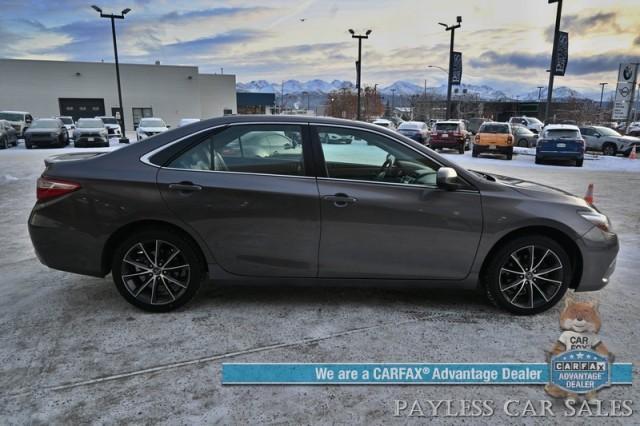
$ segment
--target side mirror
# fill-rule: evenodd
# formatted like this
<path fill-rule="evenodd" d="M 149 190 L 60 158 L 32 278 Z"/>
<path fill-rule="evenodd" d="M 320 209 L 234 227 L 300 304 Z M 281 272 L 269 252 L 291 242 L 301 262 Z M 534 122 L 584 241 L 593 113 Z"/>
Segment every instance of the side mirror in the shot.
<path fill-rule="evenodd" d="M 601 136 L 599 133 L 595 133 L 594 136 L 598 138 L 602 137 Z"/>
<path fill-rule="evenodd" d="M 171 126 L 169 125 L 167 125 L 166 128 L 171 128 Z"/>
<path fill-rule="evenodd" d="M 457 173 L 454 168 L 446 167 L 442 167 L 438 169 L 436 176 L 436 183 L 439 188 L 444 189 L 448 191 L 452 191 L 458 188 L 458 177 Z"/>

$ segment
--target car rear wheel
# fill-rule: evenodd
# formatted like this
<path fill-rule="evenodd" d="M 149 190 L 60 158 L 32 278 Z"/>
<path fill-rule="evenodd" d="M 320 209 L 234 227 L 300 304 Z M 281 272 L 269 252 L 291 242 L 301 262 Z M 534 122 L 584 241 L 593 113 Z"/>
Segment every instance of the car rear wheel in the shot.
<path fill-rule="evenodd" d="M 615 145 L 611 143 L 606 143 L 603 147 L 603 154 L 606 155 L 611 156 L 615 156 L 617 152 L 617 149 Z"/>
<path fill-rule="evenodd" d="M 8 149 L 9 147 L 8 139 L 5 137 L 1 140 L 0 141 L 0 147 L 3 149 Z"/>
<path fill-rule="evenodd" d="M 472 149 L 472 157 L 478 157 L 478 152 L 476 148 L 475 149 L 475 145 Z"/>
<path fill-rule="evenodd" d="M 530 235 L 517 238 L 505 244 L 492 254 L 492 258 L 486 269 L 485 282 L 488 298 L 499 307 L 518 315 L 530 315 L 545 311 L 555 305 L 565 294 L 571 281 L 572 271 L 572 265 L 569 257 L 563 247 L 549 237 Z"/>
<path fill-rule="evenodd" d="M 579 159 L 581 160 L 576 160 L 575 162 L 575 166 L 578 167 L 582 167 L 583 165 L 583 159 Z"/>
<path fill-rule="evenodd" d="M 461 142 L 463 143 L 459 146 L 458 150 L 459 154 L 464 154 L 465 150 L 465 142 Z"/>
<path fill-rule="evenodd" d="M 525 139 L 520 139 L 518 142 L 518 146 L 528 148 L 529 146 L 529 144 L 527 140 Z"/>
<path fill-rule="evenodd" d="M 203 276 L 204 266 L 197 248 L 187 239 L 178 233 L 161 229 L 143 231 L 133 235 L 120 244 L 114 253 L 112 268 L 113 280 L 120 294 L 130 303 L 144 310 L 155 312 L 166 312 L 182 306 L 194 296 L 198 289 Z"/>

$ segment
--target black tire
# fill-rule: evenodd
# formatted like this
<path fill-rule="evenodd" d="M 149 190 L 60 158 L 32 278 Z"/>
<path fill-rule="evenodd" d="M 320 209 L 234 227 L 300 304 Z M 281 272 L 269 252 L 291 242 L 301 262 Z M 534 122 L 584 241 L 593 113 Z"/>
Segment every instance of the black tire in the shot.
<path fill-rule="evenodd" d="M 547 310 L 556 304 L 565 294 L 569 287 L 572 277 L 573 265 L 565 249 L 554 240 L 549 237 L 531 234 L 516 238 L 506 242 L 491 254 L 491 258 L 484 271 L 483 279 L 488 299 L 497 306 L 512 313 L 519 315 L 533 315 Z M 531 258 L 531 246 L 535 248 L 532 262 Z"/>
<path fill-rule="evenodd" d="M 540 158 L 536 156 L 535 160 L 535 164 L 543 164 L 543 160 Z"/>
<path fill-rule="evenodd" d="M 512 160 L 513 156 L 513 152 L 508 152 L 506 155 L 506 160 Z"/>
<path fill-rule="evenodd" d="M 617 148 L 615 144 L 611 143 L 605 143 L 602 148 L 603 154 L 606 155 L 611 156 L 615 156 L 617 153 Z"/>
<path fill-rule="evenodd" d="M 472 157 L 478 157 L 478 152 L 475 147 L 475 145 L 472 149 Z"/>
<path fill-rule="evenodd" d="M 529 146 L 529 144 L 527 140 L 525 139 L 520 139 L 518 142 L 518 146 L 520 147 L 524 147 L 528 148 Z"/>
<path fill-rule="evenodd" d="M 465 144 L 464 142 L 459 146 L 458 150 L 459 154 L 464 154 L 465 150 Z"/>
<path fill-rule="evenodd" d="M 5 137 L 1 140 L 0 141 L 0 148 L 3 149 L 8 149 L 9 147 L 8 139 Z"/>
<path fill-rule="evenodd" d="M 575 166 L 578 167 L 582 167 L 583 165 L 583 159 L 579 159 L 581 160 L 576 160 L 575 162 Z"/>
<path fill-rule="evenodd" d="M 26 149 L 32 149 L 32 144 L 25 142 L 25 145 Z"/>
<path fill-rule="evenodd" d="M 196 293 L 204 276 L 204 264 L 198 247 L 190 240 L 179 232 L 160 228 L 150 228 L 134 234 L 119 244 L 114 253 L 112 265 L 112 276 L 118 292 L 131 304 L 146 311 L 155 312 L 167 312 L 177 308 L 188 302 Z M 164 260 L 165 266 L 171 263 L 170 270 L 164 270 L 162 264 Z M 125 258 L 135 262 L 137 266 L 125 262 Z M 176 262 L 187 266 L 182 268 L 177 268 Z M 122 276 L 129 277 L 128 281 L 124 280 Z M 154 257 L 158 251 L 158 258 Z M 179 287 L 176 283 L 183 283 Z"/>

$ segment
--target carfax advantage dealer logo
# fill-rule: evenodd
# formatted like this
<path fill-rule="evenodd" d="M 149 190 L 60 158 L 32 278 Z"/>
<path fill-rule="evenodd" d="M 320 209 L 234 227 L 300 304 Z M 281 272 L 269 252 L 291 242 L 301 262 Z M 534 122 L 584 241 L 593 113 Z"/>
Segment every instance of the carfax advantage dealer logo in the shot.
<path fill-rule="evenodd" d="M 578 394 L 585 394 L 611 385 L 611 372 L 607 358 L 593 351 L 577 350 L 572 350 L 553 357 L 550 363 L 550 380 L 552 384 L 568 392 Z"/>

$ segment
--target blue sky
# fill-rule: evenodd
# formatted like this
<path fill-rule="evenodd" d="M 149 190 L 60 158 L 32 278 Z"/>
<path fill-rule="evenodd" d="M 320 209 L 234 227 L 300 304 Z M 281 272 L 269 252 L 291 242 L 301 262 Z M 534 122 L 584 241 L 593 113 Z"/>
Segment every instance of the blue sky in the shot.
<path fill-rule="evenodd" d="M 457 15 L 463 15 L 462 28 L 456 32 L 456 50 L 463 51 L 464 83 L 487 84 L 500 89 L 526 89 L 546 84 L 555 8 L 544 0 L 370 1 L 315 1 L 311 0 L 231 1 L 120 0 L 95 2 L 106 11 L 119 11 L 126 7 L 133 9 L 124 21 L 116 21 L 122 62 L 198 65 L 203 72 L 218 72 L 222 66 L 226 72 L 236 74 L 238 81 L 296 79 L 354 79 L 357 42 L 351 39 L 347 29 L 372 30 L 371 38 L 363 43 L 363 82 L 385 84 L 402 79 L 435 86 L 444 83 L 447 75 L 426 65 L 447 66 L 449 36 L 437 22 L 454 23 Z M 45 1 L 0 0 L 0 57 L 89 61 L 114 60 L 108 20 L 101 20 L 89 6 L 91 2 L 75 0 Z M 640 3 L 636 0 L 603 1 L 591 0 L 568 0 L 564 4 L 562 29 L 570 33 L 570 56 L 567 74 L 556 83 L 584 91 L 597 91 L 602 80 L 614 84 L 618 63 L 625 60 L 640 60 Z"/>

